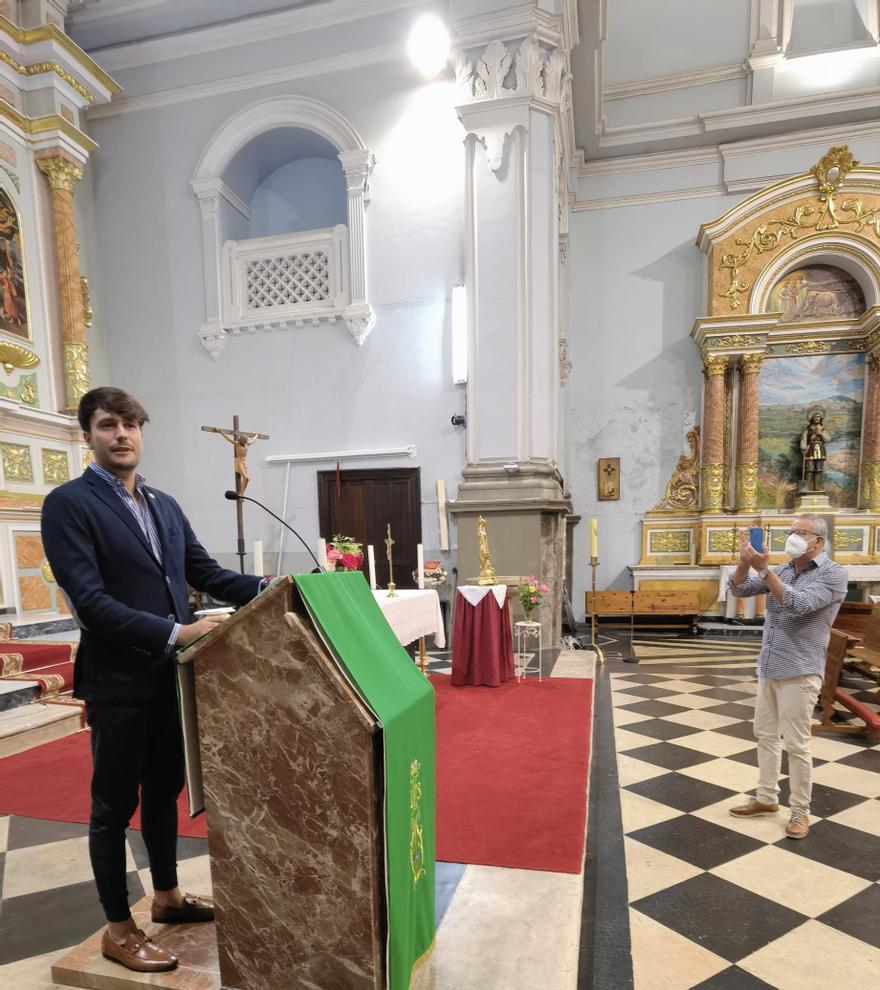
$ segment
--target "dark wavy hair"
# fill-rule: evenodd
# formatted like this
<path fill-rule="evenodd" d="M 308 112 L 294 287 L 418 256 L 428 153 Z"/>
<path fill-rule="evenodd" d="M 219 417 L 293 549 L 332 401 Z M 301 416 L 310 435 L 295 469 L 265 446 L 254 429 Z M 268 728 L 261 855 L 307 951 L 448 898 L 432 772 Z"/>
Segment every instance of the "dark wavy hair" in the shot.
<path fill-rule="evenodd" d="M 140 426 L 149 420 L 149 415 L 137 399 L 122 389 L 108 386 L 103 386 L 91 390 L 83 395 L 79 403 L 77 415 L 80 426 L 84 433 L 89 433 L 91 429 L 91 420 L 94 413 L 97 409 L 102 409 L 116 414 L 124 418 L 130 418 L 136 420 Z"/>

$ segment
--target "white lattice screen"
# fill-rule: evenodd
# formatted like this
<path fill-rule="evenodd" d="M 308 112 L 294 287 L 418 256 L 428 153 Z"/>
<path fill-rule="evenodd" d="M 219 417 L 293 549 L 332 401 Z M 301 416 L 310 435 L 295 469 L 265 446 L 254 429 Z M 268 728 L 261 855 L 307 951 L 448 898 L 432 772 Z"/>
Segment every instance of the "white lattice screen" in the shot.
<path fill-rule="evenodd" d="M 329 267 L 327 254 L 323 251 L 314 251 L 292 256 L 261 259 L 249 262 L 246 266 L 247 309 L 255 310 L 326 301 L 330 294 Z"/>
<path fill-rule="evenodd" d="M 343 224 L 335 228 L 240 241 L 228 241 L 224 247 L 224 323 L 231 328 L 254 329 L 261 326 L 276 326 L 337 319 L 350 301 L 347 273 L 348 231 Z"/>

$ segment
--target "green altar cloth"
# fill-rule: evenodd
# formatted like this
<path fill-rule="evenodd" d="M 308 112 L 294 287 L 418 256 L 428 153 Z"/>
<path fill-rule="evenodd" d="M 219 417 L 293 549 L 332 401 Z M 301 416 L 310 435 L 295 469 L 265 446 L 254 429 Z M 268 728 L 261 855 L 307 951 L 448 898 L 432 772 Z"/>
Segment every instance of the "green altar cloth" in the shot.
<path fill-rule="evenodd" d="M 382 723 L 385 771 L 385 821 L 388 915 L 388 990 L 407 990 L 415 966 L 430 949 L 435 937 L 435 733 L 433 688 L 397 640 L 360 571 L 293 576 L 295 582 L 312 617 L 360 695 Z"/>

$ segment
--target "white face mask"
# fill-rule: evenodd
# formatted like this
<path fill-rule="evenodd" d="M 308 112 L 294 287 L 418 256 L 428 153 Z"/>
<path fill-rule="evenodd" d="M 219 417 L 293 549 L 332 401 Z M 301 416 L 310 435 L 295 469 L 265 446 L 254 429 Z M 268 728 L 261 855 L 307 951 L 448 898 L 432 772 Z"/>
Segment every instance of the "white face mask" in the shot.
<path fill-rule="evenodd" d="M 799 535 L 793 533 L 787 537 L 784 548 L 784 552 L 793 559 L 800 558 L 806 552 L 808 545 L 807 541 Z"/>

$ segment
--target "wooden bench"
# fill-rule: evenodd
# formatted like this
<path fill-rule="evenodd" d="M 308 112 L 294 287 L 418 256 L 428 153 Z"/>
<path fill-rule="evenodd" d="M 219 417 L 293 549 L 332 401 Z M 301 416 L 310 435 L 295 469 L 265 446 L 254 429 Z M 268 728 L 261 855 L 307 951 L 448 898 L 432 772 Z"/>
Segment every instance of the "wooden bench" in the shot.
<path fill-rule="evenodd" d="M 825 731 L 841 734 L 864 734 L 870 740 L 880 739 L 880 716 L 866 705 L 854 698 L 839 685 L 841 675 L 848 651 L 851 647 L 852 638 L 840 630 L 832 628 L 828 647 L 826 653 L 825 675 L 819 698 L 820 714 L 820 723 L 812 725 L 811 730 L 813 736 Z M 865 722 L 864 726 L 856 726 L 832 722 L 835 700 Z"/>
<path fill-rule="evenodd" d="M 689 627 L 695 634 L 697 620 L 702 612 L 699 593 L 695 591 L 653 590 L 640 590 L 636 591 L 604 591 L 595 593 L 587 592 L 585 597 L 586 612 L 599 618 L 612 617 L 628 618 L 631 630 L 636 616 L 643 617 L 681 617 L 687 621 L 680 624 Z M 663 623 L 664 627 L 676 627 L 676 623 Z M 640 623 L 640 625 L 651 625 L 651 623 Z"/>
<path fill-rule="evenodd" d="M 880 608 L 872 606 L 866 628 L 858 643 L 848 646 L 846 664 L 847 669 L 856 671 L 865 677 L 880 683 Z"/>

